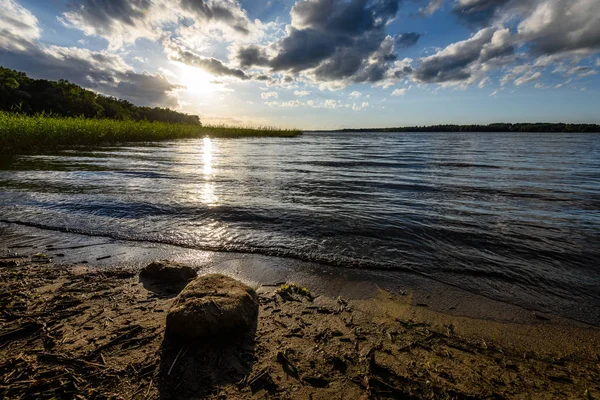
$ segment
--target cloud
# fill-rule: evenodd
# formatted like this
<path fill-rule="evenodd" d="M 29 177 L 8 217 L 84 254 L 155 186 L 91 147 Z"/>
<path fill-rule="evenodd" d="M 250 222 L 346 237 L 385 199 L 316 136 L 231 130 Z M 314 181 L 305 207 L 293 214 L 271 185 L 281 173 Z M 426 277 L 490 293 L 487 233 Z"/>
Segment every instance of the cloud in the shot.
<path fill-rule="evenodd" d="M 334 109 L 339 107 L 340 105 L 337 100 L 329 99 L 319 105 L 317 105 L 317 107 L 322 108 L 327 108 Z"/>
<path fill-rule="evenodd" d="M 338 101 L 331 99 L 319 102 L 313 100 L 309 100 L 305 102 L 298 100 L 285 101 L 283 102 L 279 101 L 275 101 L 265 102 L 266 105 L 270 107 L 307 107 L 312 108 L 333 109 L 341 107 L 340 103 Z"/>
<path fill-rule="evenodd" d="M 512 68 L 500 79 L 500 86 L 504 86 L 508 83 L 515 80 L 519 76 L 524 76 L 532 73 L 531 70 L 539 66 L 527 64 L 522 64 L 524 65 L 519 65 Z"/>
<path fill-rule="evenodd" d="M 265 92 L 261 93 L 261 98 L 266 100 L 271 98 L 276 99 L 279 97 L 277 92 L 273 91 L 271 92 Z"/>
<path fill-rule="evenodd" d="M 362 104 L 358 105 L 355 102 L 352 106 L 352 110 L 355 111 L 360 111 L 365 109 L 369 107 L 369 103 L 367 102 L 362 102 Z"/>
<path fill-rule="evenodd" d="M 295 107 L 306 106 L 306 103 L 303 102 L 298 100 L 290 100 L 292 101 L 286 101 L 284 102 L 274 101 L 264 103 L 268 106 L 273 107 Z"/>
<path fill-rule="evenodd" d="M 510 2 L 510 0 L 456 0 L 453 7 L 453 13 L 458 17 L 461 22 L 473 27 L 487 27 L 494 18 L 499 10 L 504 6 Z"/>
<path fill-rule="evenodd" d="M 249 34 L 255 27 L 237 1 L 231 0 L 78 0 L 73 10 L 63 13 L 59 19 L 65 26 L 80 30 L 87 35 L 101 37 L 109 41 L 109 49 L 115 50 L 126 44 L 131 44 L 140 38 L 147 38 L 153 40 L 158 40 L 170 37 L 172 32 L 189 28 L 199 29 L 207 33 L 213 28 L 223 29 L 244 36 Z"/>
<path fill-rule="evenodd" d="M 77 9 L 64 13 L 59 19 L 65 26 L 81 30 L 85 35 L 102 37 L 109 41 L 109 48 L 113 50 L 117 49 L 125 43 L 133 43 L 141 37 L 148 37 L 154 39 L 158 38 L 158 29 L 153 29 L 153 25 L 159 21 L 150 18 L 155 14 L 149 14 L 148 10 L 154 7 L 152 0 L 82 0 L 77 3 Z"/>
<path fill-rule="evenodd" d="M 438 10 L 443 4 L 444 0 L 430 0 L 429 4 L 425 7 L 419 8 L 419 12 L 421 15 L 429 17 L 430 16 Z"/>
<path fill-rule="evenodd" d="M 453 11 L 461 21 L 477 28 L 503 25 L 515 19 L 518 21 L 515 38 L 521 43 L 527 43 L 530 52 L 535 56 L 568 54 L 589 55 L 600 49 L 600 1 L 594 0 L 456 0 L 453 7 Z"/>
<path fill-rule="evenodd" d="M 268 67 L 274 72 L 306 73 L 316 82 L 339 81 L 342 85 L 365 82 L 375 83 L 389 78 L 388 72 L 397 58 L 394 49 L 394 38 L 386 34 L 386 25 L 396 17 L 400 2 L 396 0 L 300 0 L 295 3 L 291 10 L 291 24 L 286 27 L 286 36 L 264 48 L 253 46 L 239 49 L 236 57 L 242 66 Z"/>
<path fill-rule="evenodd" d="M 175 107 L 179 104 L 174 92 L 181 86 L 171 83 L 163 74 L 136 73 L 117 55 L 104 52 L 95 52 L 85 49 L 55 46 L 45 47 L 33 45 L 22 51 L 13 51 L 0 48 L 0 57 L 4 66 L 26 72 L 31 76 L 53 80 L 66 79 L 80 86 L 108 95 L 115 96 L 129 100 L 138 105 L 146 105 L 167 107 Z"/>
<path fill-rule="evenodd" d="M 172 83 L 163 75 L 159 74 L 137 73 L 131 71 L 118 76 L 118 81 L 115 88 L 110 90 L 110 94 L 114 95 L 121 98 L 125 98 L 137 105 L 148 105 L 166 107 L 178 107 L 178 100 L 173 91 L 182 87 Z"/>
<path fill-rule="evenodd" d="M 397 36 L 396 37 L 396 43 L 399 47 L 404 48 L 410 47 L 416 45 L 418 41 L 422 35 L 418 33 L 414 32 L 409 32 L 411 33 L 404 33 Z"/>
<path fill-rule="evenodd" d="M 537 71 L 537 72 L 530 73 L 522 76 L 514 81 L 514 85 L 516 86 L 520 86 L 527 83 L 534 81 L 538 79 L 542 76 L 541 72 Z"/>
<path fill-rule="evenodd" d="M 240 47 L 237 51 L 236 58 L 242 68 L 245 68 L 253 66 L 269 66 L 269 59 L 264 49 L 262 49 L 255 45 L 251 45 L 247 47 Z"/>
<path fill-rule="evenodd" d="M 518 26 L 518 33 L 521 40 L 526 41 L 534 55 L 573 54 L 588 55 L 600 50 L 600 2 L 596 0 L 546 0 L 537 2 L 531 12 Z"/>
<path fill-rule="evenodd" d="M 309 91 L 294 91 L 294 95 L 298 96 L 299 97 L 309 96 L 312 93 Z"/>
<path fill-rule="evenodd" d="M 406 88 L 401 88 L 403 89 L 396 89 L 392 92 L 392 96 L 404 96 L 406 94 L 407 90 Z"/>
<path fill-rule="evenodd" d="M 362 93 L 357 91 L 354 91 L 350 93 L 349 97 L 352 98 L 357 98 L 361 97 Z"/>
<path fill-rule="evenodd" d="M 214 58 L 200 56 L 192 52 L 180 48 L 173 44 L 167 44 L 166 47 L 169 58 L 174 61 L 178 61 L 190 66 L 196 67 L 202 69 L 215 76 L 228 76 L 244 80 L 251 79 L 243 70 L 228 67 L 222 62 Z"/>
<path fill-rule="evenodd" d="M 479 89 L 483 88 L 490 82 L 490 78 L 489 77 L 485 77 L 479 82 L 478 87 Z"/>
<path fill-rule="evenodd" d="M 0 28 L 2 32 L 0 43 L 0 58 L 3 66 L 25 72 L 33 77 L 55 80 L 66 79 L 78 85 L 104 94 L 116 96 L 132 101 L 139 105 L 155 105 L 176 107 L 179 102 L 174 92 L 181 87 L 172 83 L 162 74 L 137 73 L 118 55 L 105 51 L 93 51 L 77 47 L 45 46 L 36 41 L 40 35 L 36 18 L 27 10 L 10 0 L 0 0 Z M 20 29 L 3 30 L 11 27 L 19 27 Z"/>
<path fill-rule="evenodd" d="M 578 66 L 570 69 L 571 70 L 566 71 L 566 75 L 571 76 L 576 76 L 579 78 L 583 78 L 583 77 L 595 75 L 597 73 L 592 67 L 586 66 Z"/>
<path fill-rule="evenodd" d="M 236 1 L 224 0 L 219 1 L 213 0 L 204 1 L 192 0 L 181 0 L 181 5 L 184 11 L 192 12 L 202 22 L 207 22 L 214 21 L 221 22 L 233 28 L 234 30 L 244 34 L 250 33 L 250 22 L 245 11 L 242 10 L 240 5 Z"/>
<path fill-rule="evenodd" d="M 41 30 L 38 25 L 38 20 L 32 13 L 13 0 L 0 0 L 0 47 L 4 49 L 24 50 L 28 43 L 39 38 L 41 34 Z"/>
<path fill-rule="evenodd" d="M 461 83 L 472 83 L 482 74 L 485 69 L 512 61 L 514 49 L 513 41 L 508 29 L 484 28 L 468 39 L 452 44 L 432 55 L 424 58 L 413 76 L 415 80 L 424 83 L 443 83 L 448 82 Z"/>

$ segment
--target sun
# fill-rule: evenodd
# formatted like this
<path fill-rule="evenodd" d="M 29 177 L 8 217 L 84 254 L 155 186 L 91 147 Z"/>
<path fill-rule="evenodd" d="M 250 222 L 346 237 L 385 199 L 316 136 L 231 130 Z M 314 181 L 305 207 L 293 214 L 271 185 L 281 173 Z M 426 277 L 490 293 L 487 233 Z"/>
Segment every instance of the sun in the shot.
<path fill-rule="evenodd" d="M 185 65 L 181 65 L 179 75 L 181 84 L 187 88 L 190 93 L 198 96 L 202 96 L 213 93 L 216 89 L 216 84 L 211 82 L 216 78 L 201 69 Z"/>

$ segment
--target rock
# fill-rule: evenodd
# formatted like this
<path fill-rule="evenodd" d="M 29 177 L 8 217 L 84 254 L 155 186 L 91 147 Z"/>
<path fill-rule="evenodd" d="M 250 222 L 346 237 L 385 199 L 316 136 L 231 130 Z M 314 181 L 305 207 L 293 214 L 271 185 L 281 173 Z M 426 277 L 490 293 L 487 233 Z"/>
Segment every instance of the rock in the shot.
<path fill-rule="evenodd" d="M 159 261 L 155 261 L 143 268 L 140 272 L 140 279 L 152 281 L 155 283 L 164 283 L 172 285 L 179 285 L 184 286 L 189 280 L 197 277 L 197 272 L 192 268 L 188 266 L 164 260 Z"/>
<path fill-rule="evenodd" d="M 198 278 L 189 283 L 178 296 L 168 314 L 166 321 L 166 335 L 171 336 L 181 337 L 189 339 L 227 335 L 240 335 L 255 327 L 257 322 L 259 304 L 256 292 L 246 285 L 232 278 L 219 274 L 210 274 Z"/>
<path fill-rule="evenodd" d="M 13 259 L 7 259 L 5 260 L 0 260 L 0 267 L 8 267 L 6 268 L 18 267 L 19 265 L 19 263 Z"/>

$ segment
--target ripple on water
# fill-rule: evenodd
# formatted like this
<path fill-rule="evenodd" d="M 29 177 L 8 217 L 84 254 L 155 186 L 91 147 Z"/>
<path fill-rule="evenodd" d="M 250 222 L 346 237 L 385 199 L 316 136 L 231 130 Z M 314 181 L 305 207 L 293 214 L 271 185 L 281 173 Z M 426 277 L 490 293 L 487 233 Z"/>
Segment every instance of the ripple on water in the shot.
<path fill-rule="evenodd" d="M 297 138 L 205 139 L 80 150 L 68 150 L 48 155 L 20 156 L 2 164 L 0 172 L 0 209 L 2 220 L 117 238 L 156 241 L 204 249 L 256 252 L 336 264 L 346 267 L 379 269 L 385 271 L 408 270 L 499 299 L 576 316 L 585 320 L 600 322 L 596 309 L 600 304 L 600 167 L 600 136 L 591 134 L 363 133 L 357 134 L 309 133 Z"/>

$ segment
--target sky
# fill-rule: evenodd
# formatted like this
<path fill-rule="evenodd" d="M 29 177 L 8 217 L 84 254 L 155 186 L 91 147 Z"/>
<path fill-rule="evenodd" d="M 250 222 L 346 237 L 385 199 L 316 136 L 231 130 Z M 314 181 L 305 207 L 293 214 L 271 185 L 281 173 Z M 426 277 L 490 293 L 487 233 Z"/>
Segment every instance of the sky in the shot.
<path fill-rule="evenodd" d="M 551 122 L 600 123 L 600 0 L 167 0 L 0 0 L 0 65 L 22 71 L 35 78 L 65 79 L 102 94 L 123 98 L 139 105 L 167 107 L 199 116 L 205 124 L 217 124 L 317 129 L 509 122 Z"/>

